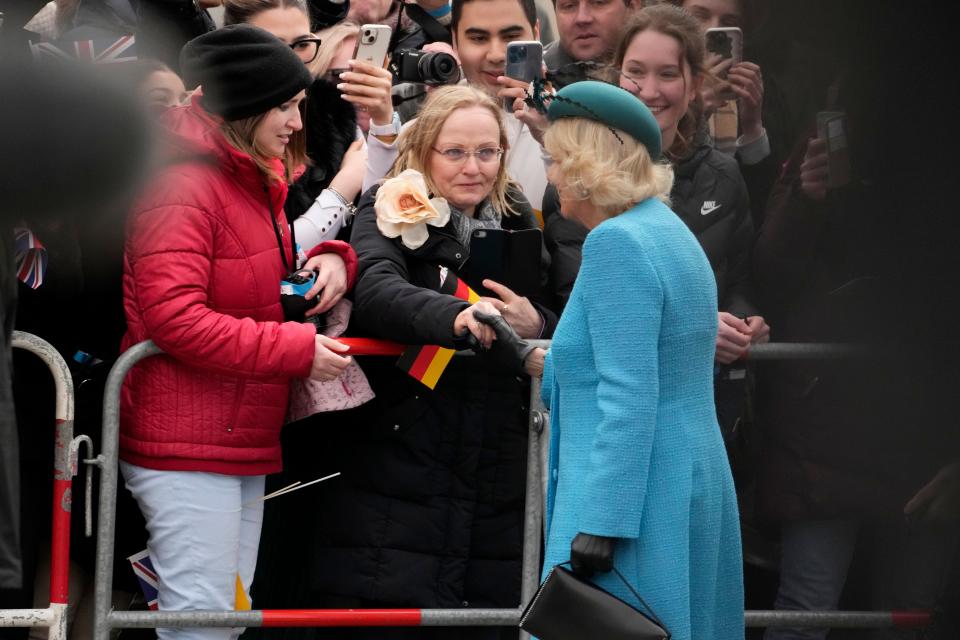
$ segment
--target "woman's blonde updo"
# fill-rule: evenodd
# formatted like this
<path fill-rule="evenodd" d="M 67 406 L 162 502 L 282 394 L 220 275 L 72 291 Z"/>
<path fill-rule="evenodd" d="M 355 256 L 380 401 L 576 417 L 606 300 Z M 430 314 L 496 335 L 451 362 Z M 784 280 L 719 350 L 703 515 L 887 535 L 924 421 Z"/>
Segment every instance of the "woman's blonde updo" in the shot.
<path fill-rule="evenodd" d="M 645 146 L 625 132 L 586 118 L 561 118 L 552 123 L 545 134 L 544 147 L 552 158 L 562 182 L 556 186 L 592 203 L 603 216 L 612 217 L 625 211 L 641 201 L 654 197 L 668 204 L 674 176 L 672 168 L 667 164 L 654 162 Z"/>

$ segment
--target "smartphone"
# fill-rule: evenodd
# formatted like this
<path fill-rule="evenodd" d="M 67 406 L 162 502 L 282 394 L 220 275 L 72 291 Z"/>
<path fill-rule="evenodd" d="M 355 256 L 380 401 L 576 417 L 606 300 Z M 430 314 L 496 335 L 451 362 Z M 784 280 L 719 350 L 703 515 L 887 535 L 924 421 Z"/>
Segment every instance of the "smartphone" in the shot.
<path fill-rule="evenodd" d="M 535 79 L 542 77 L 543 53 L 543 45 L 537 41 L 514 41 L 507 44 L 506 59 L 504 75 L 511 78 L 531 82 Z M 513 99 L 504 98 L 504 107 L 508 112 L 512 112 Z"/>
<path fill-rule="evenodd" d="M 828 157 L 828 176 L 827 187 L 831 189 L 837 188 L 847 185 L 851 178 L 851 168 L 846 133 L 847 126 L 844 112 L 836 111 L 823 111 L 817 113 L 816 117 L 818 138 L 825 140 Z"/>
<path fill-rule="evenodd" d="M 732 59 L 731 66 L 742 62 L 743 50 L 743 37 L 742 30 L 736 27 L 708 28 L 705 33 L 706 47 L 707 52 L 719 55 L 723 60 Z M 729 90 L 719 93 L 722 98 L 728 100 L 736 99 L 736 94 Z M 727 73 L 725 72 L 718 77 L 722 80 L 727 80 Z"/>
<path fill-rule="evenodd" d="M 385 67 L 387 63 L 387 58 L 391 36 L 391 29 L 388 25 L 366 24 L 360 27 L 353 59 L 376 66 Z"/>
<path fill-rule="evenodd" d="M 470 243 L 470 253 L 471 273 L 477 274 L 503 284 L 521 296 L 534 296 L 540 292 L 540 270 L 543 241 L 541 229 L 527 229 L 514 231 L 501 229 L 479 229 L 472 232 Z M 479 295 L 498 297 L 478 283 L 473 287 Z"/>

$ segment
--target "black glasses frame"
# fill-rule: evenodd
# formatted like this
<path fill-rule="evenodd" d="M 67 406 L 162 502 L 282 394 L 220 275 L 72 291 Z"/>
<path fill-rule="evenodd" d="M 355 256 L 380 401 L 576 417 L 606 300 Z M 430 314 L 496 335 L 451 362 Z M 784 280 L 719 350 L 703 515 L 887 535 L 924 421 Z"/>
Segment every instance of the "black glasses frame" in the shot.
<path fill-rule="evenodd" d="M 322 42 L 320 38 L 312 37 L 308 38 L 301 38 L 288 45 L 301 59 L 306 64 L 313 62 L 319 54 L 319 49 Z M 313 55 L 308 59 L 302 58 L 298 52 L 297 47 L 308 43 L 313 45 Z"/>

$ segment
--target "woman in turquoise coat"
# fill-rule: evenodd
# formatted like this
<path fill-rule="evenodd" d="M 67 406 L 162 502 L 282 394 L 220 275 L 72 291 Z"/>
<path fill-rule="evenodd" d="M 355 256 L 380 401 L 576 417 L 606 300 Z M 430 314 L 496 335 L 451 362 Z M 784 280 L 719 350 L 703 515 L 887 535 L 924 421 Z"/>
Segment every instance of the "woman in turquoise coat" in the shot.
<path fill-rule="evenodd" d="M 742 565 L 737 498 L 716 419 L 713 396 L 713 372 L 717 322 L 716 284 L 710 265 L 694 235 L 665 203 L 673 178 L 670 167 L 654 161 L 660 154 L 660 132 L 654 116 L 638 99 L 620 88 L 597 82 L 580 82 L 562 89 L 549 107 L 545 145 L 553 160 L 549 176 L 560 192 L 561 212 L 591 229 L 584 245 L 582 266 L 548 354 L 536 349 L 526 360 L 528 370 L 536 373 L 543 361 L 543 397 L 552 411 L 546 518 L 547 532 L 545 575 L 554 565 L 571 560 L 575 574 L 594 577 L 595 583 L 636 606 L 635 599 L 610 568 L 614 566 L 634 585 L 676 640 L 725 640 L 744 637 Z"/>

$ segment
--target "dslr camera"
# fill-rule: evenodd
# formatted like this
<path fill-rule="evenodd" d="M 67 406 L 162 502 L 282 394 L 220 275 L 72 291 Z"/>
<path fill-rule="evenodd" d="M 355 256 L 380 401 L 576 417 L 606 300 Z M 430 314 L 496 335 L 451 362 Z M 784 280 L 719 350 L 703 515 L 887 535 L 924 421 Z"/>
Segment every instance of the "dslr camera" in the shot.
<path fill-rule="evenodd" d="M 431 85 L 455 84 L 460 78 L 460 71 L 456 59 L 448 53 L 436 52 L 425 52 L 416 48 L 396 51 L 391 61 L 391 69 L 398 83 L 410 82 Z"/>

